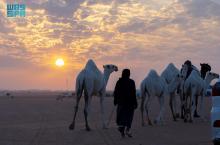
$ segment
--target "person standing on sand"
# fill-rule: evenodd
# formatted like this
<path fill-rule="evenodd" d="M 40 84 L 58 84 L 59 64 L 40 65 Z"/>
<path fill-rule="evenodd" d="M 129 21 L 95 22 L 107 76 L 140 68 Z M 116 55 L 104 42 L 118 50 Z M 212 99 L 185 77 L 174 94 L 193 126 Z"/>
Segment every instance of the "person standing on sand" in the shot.
<path fill-rule="evenodd" d="M 126 134 L 128 137 L 132 137 L 131 131 L 130 131 L 132 123 L 134 112 L 134 111 L 137 107 L 136 91 L 135 82 L 131 79 L 130 78 L 130 70 L 128 69 L 124 69 L 122 72 L 122 77 L 117 81 L 114 92 L 114 103 L 115 107 L 117 104 L 117 111 L 116 122 L 118 126 L 118 129 L 121 134 L 122 137 L 125 137 Z"/>

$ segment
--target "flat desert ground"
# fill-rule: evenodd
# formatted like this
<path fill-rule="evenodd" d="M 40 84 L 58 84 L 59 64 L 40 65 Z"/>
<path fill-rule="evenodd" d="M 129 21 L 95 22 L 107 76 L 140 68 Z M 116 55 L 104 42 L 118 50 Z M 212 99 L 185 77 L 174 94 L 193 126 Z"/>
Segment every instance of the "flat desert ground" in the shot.
<path fill-rule="evenodd" d="M 42 95 L 38 93 L 34 94 L 29 95 L 15 94 L 13 99 L 5 96 L 0 97 L 0 145 L 211 145 L 210 111 L 211 109 L 211 98 L 206 97 L 204 100 L 205 102 L 205 115 L 206 121 L 202 121 L 201 119 L 195 119 L 194 123 L 185 123 L 181 120 L 174 122 L 172 120 L 170 110 L 168 106 L 168 98 L 166 98 L 166 102 L 165 121 L 163 125 L 158 125 L 142 127 L 140 119 L 140 109 L 138 108 L 135 113 L 133 124 L 133 138 L 126 138 L 122 139 L 119 134 L 115 123 L 115 112 L 110 122 L 109 129 L 103 130 L 101 126 L 101 118 L 100 113 L 99 98 L 95 96 L 92 98 L 91 111 L 89 121 L 92 131 L 89 132 L 85 131 L 83 111 L 84 101 L 82 98 L 77 116 L 75 130 L 71 131 L 67 128 L 72 120 L 75 101 L 75 98 L 66 98 L 62 101 L 56 100 L 57 96 L 56 94 L 50 93 Z M 105 98 L 106 120 L 109 120 L 109 117 L 113 109 L 113 98 L 110 97 Z M 155 118 L 159 109 L 159 104 L 156 97 L 151 104 L 151 114 L 152 118 Z M 139 108 L 140 106 L 140 99 L 139 102 Z"/>

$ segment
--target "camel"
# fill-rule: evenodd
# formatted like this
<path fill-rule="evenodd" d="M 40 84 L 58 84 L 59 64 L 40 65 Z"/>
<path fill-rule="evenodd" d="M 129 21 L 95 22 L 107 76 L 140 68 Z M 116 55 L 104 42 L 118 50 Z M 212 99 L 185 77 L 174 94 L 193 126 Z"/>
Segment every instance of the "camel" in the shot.
<path fill-rule="evenodd" d="M 142 126 L 146 125 L 145 124 L 144 117 L 144 108 L 145 108 L 147 119 L 149 125 L 152 125 L 151 118 L 150 120 L 149 113 L 149 109 L 151 101 L 155 95 L 156 96 L 157 96 L 159 101 L 160 107 L 160 111 L 155 121 L 156 124 L 162 123 L 163 116 L 165 107 L 165 96 L 169 94 L 169 89 L 167 88 L 176 88 L 173 86 L 177 84 L 175 83 L 178 82 L 176 79 L 180 80 L 178 81 L 180 82 L 181 80 L 179 75 L 176 76 L 175 80 L 174 80 L 168 85 L 163 77 L 159 76 L 155 70 L 150 70 L 149 74 L 147 76 L 141 83 L 140 90 L 141 88 L 141 99 L 142 97 L 141 104 L 141 108 Z"/>
<path fill-rule="evenodd" d="M 115 71 L 115 72 L 118 71 L 118 67 L 114 65 L 110 64 L 106 65 L 103 65 L 104 71 L 103 73 L 99 70 L 93 60 L 89 59 L 85 67 L 78 75 L 76 81 L 76 104 L 74 112 L 73 120 L 69 127 L 70 130 L 73 130 L 75 126 L 75 121 L 78 109 L 79 103 L 80 100 L 83 92 L 84 92 L 85 108 L 84 106 L 85 126 L 87 131 L 90 131 L 90 128 L 88 122 L 88 118 L 91 105 L 91 100 L 93 95 L 99 95 L 100 97 L 101 115 L 103 128 L 107 128 L 104 117 L 104 110 L 103 101 L 106 94 L 106 86 L 107 84 L 111 73 Z"/>
<path fill-rule="evenodd" d="M 181 73 L 183 76 L 185 80 L 187 75 L 188 70 L 188 66 L 185 64 L 183 64 L 181 69 Z M 196 66 L 192 65 L 192 69 L 198 74 L 200 75 L 200 72 Z"/>
<path fill-rule="evenodd" d="M 201 68 L 200 72 L 193 64 L 192 66 L 193 70 L 195 70 L 198 75 L 202 77 L 203 81 L 204 80 L 207 72 L 210 71 L 211 71 L 211 66 L 208 64 L 204 63 L 200 63 Z M 184 80 L 181 84 L 180 94 L 181 98 L 181 118 L 185 118 L 184 117 L 185 108 L 184 107 L 185 97 L 182 90 L 183 90 L 184 84 L 185 82 Z M 187 80 L 186 75 L 188 71 L 188 66 L 186 65 L 182 65 L 181 73 L 183 76 L 185 81 L 186 80 L 186 78 Z M 196 97 L 196 103 L 195 101 L 196 107 L 194 114 L 194 117 L 200 117 L 197 112 L 198 108 L 197 105 L 198 107 L 198 94 Z"/>
<path fill-rule="evenodd" d="M 188 65 L 184 64 L 183 64 L 180 72 L 184 79 L 181 83 L 179 89 L 180 98 L 181 102 L 181 118 L 184 119 L 184 115 L 186 110 L 184 105 L 185 103 L 185 98 L 183 90 L 184 90 L 184 84 L 186 79 L 188 70 Z M 192 68 L 199 76 L 200 74 L 200 73 L 198 69 L 193 65 L 192 64 Z"/>
<path fill-rule="evenodd" d="M 201 69 L 200 70 L 200 74 L 203 80 L 204 80 L 207 72 L 210 71 L 211 71 L 211 66 L 209 64 L 205 63 L 200 63 Z M 196 97 L 196 103 L 195 101 L 196 107 L 194 114 L 194 117 L 200 117 L 197 112 L 199 111 L 197 111 L 198 109 L 198 94 Z"/>
<path fill-rule="evenodd" d="M 189 76 L 185 81 L 183 91 L 185 98 L 186 96 L 185 100 L 184 107 L 186 111 L 184 117 L 184 122 L 187 122 L 189 119 L 189 122 L 193 122 L 193 116 L 194 118 L 193 112 L 194 114 L 196 106 L 195 102 L 196 100 L 196 96 L 200 96 L 200 100 L 201 106 L 200 104 L 200 109 L 202 116 L 202 118 L 204 118 L 203 113 L 203 101 L 205 94 L 206 90 L 213 79 L 219 78 L 219 74 L 213 73 L 208 71 L 204 80 L 202 78 L 194 69 Z"/>
<path fill-rule="evenodd" d="M 170 63 L 162 73 L 161 72 L 161 77 L 163 77 L 168 85 L 171 83 L 177 83 L 174 85 L 172 85 L 172 88 L 168 87 L 169 95 L 170 96 L 169 103 L 171 110 L 171 111 L 173 118 L 174 121 L 178 121 L 177 120 L 176 118 L 178 117 L 176 105 L 176 99 L 175 94 L 177 89 L 181 82 L 181 80 L 177 79 L 176 76 L 179 75 L 180 71 L 177 69 L 173 63 Z M 183 80 L 183 76 L 179 76 L 182 77 L 182 81 Z"/>

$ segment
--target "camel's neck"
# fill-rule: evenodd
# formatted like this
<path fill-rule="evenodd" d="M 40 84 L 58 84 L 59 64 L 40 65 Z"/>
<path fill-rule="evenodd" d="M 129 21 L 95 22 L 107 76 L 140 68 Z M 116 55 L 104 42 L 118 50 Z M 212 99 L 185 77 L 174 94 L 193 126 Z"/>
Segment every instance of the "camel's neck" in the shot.
<path fill-rule="evenodd" d="M 105 88 L 107 84 L 111 73 L 109 70 L 104 69 L 104 82 Z"/>
<path fill-rule="evenodd" d="M 201 68 L 200 74 L 203 80 L 205 80 L 207 71 L 202 69 Z"/>
<path fill-rule="evenodd" d="M 211 81 L 214 79 L 210 77 L 206 77 L 204 81 L 205 81 L 206 88 L 207 87 L 208 87 L 211 82 Z"/>

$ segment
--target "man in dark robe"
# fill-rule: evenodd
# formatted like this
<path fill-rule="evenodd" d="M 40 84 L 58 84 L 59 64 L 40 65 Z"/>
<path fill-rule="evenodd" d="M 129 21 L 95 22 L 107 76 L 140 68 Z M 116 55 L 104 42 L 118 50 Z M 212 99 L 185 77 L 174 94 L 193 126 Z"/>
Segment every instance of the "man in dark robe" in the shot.
<path fill-rule="evenodd" d="M 132 137 L 130 130 L 132 123 L 134 112 L 134 111 L 137 107 L 136 91 L 135 82 L 131 79 L 130 78 L 130 70 L 128 69 L 124 69 L 122 73 L 122 77 L 117 81 L 114 92 L 114 105 L 117 105 L 117 111 L 116 122 L 118 126 L 118 128 L 123 138 L 126 134 L 128 137 Z"/>

